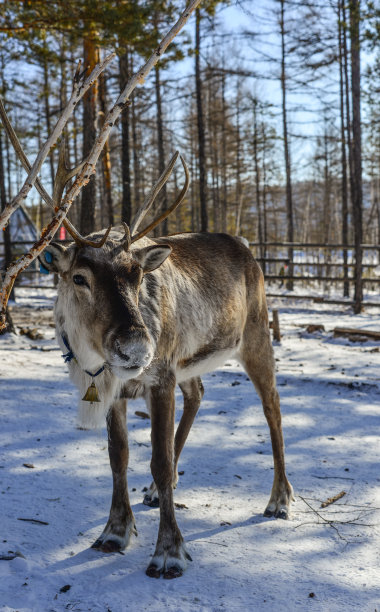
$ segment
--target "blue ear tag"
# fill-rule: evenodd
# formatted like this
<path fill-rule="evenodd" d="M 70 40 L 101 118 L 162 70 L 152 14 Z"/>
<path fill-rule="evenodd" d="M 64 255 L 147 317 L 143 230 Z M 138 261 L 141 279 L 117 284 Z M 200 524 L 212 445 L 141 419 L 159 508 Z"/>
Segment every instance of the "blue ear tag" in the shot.
<path fill-rule="evenodd" d="M 44 265 L 40 263 L 40 270 L 39 268 L 40 273 L 44 274 L 48 274 L 50 273 L 49 270 L 48 270 L 43 266 Z"/>
<path fill-rule="evenodd" d="M 47 263 L 51 263 L 53 259 L 53 257 L 51 253 L 47 251 L 44 253 L 44 257 Z M 50 272 L 41 262 L 40 264 L 40 273 L 45 274 L 49 274 Z"/>

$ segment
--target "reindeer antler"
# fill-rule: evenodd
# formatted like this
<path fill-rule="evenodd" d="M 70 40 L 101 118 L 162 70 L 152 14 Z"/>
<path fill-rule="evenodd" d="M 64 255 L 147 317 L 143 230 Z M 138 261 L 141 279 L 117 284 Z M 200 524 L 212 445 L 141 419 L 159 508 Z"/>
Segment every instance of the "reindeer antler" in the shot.
<path fill-rule="evenodd" d="M 65 138 L 62 138 L 59 151 L 59 156 L 58 165 L 53 188 L 53 197 L 51 198 L 42 185 L 37 177 L 35 184 L 37 190 L 44 201 L 56 212 L 60 206 L 64 189 L 69 180 L 78 174 L 82 169 L 86 160 L 84 160 L 74 168 L 69 169 L 67 162 L 67 150 Z M 0 116 L 2 120 L 3 126 L 10 140 L 19 159 L 28 174 L 32 167 L 10 122 L 1 98 L 0 99 Z M 88 240 L 80 235 L 75 228 L 66 217 L 63 221 L 63 225 L 79 246 L 92 246 L 99 249 L 105 242 L 110 232 L 111 228 L 110 226 L 102 239 L 98 242 Z M 79 62 L 77 72 L 80 66 Z"/>
<path fill-rule="evenodd" d="M 82 161 L 79 165 L 72 169 L 68 169 L 67 158 L 67 151 L 65 139 L 63 138 L 60 145 L 58 165 L 54 182 L 53 195 L 53 201 L 55 212 L 59 209 L 62 199 L 64 189 L 69 180 L 78 174 L 84 166 L 86 160 Z M 63 225 L 79 247 L 90 246 L 95 248 L 99 248 L 103 246 L 112 228 L 110 225 L 100 241 L 92 241 L 83 237 L 76 229 L 66 217 L 63 221 Z"/>
<path fill-rule="evenodd" d="M 190 179 L 188 168 L 184 159 L 177 151 L 172 158 L 164 172 L 162 174 L 153 188 L 146 201 L 136 215 L 134 220 L 131 225 L 131 233 L 136 230 L 138 226 L 152 205 L 157 195 L 162 187 L 168 179 L 173 169 L 175 163 L 179 155 L 185 172 L 185 183 L 179 195 L 173 204 L 157 218 L 152 222 L 143 230 L 132 236 L 131 243 L 135 242 L 147 234 L 169 216 L 179 205 L 183 200 L 189 187 Z"/>
<path fill-rule="evenodd" d="M 135 242 L 144 236 L 157 226 L 175 210 L 183 200 L 189 187 L 190 178 L 187 166 L 182 156 L 176 151 L 165 169 L 152 188 L 148 196 L 136 214 L 133 220 L 130 229 L 124 221 L 122 223 L 124 227 L 125 235 L 122 240 L 124 243 L 124 249 L 128 252 L 131 243 Z M 131 235 L 137 228 L 152 206 L 160 191 L 169 178 L 179 155 L 185 172 L 185 184 L 176 200 L 171 206 L 139 233 L 131 237 Z M 71 171 L 66 168 L 65 146 L 61 144 L 58 168 L 55 180 L 53 197 L 54 203 L 61 201 L 62 196 L 65 185 L 70 178 L 75 175 L 75 169 Z M 102 247 L 106 241 L 113 226 L 109 226 L 102 238 L 98 242 L 82 237 L 72 224 L 67 219 L 63 222 L 67 230 L 79 247 L 90 246 L 96 248 Z"/>
<path fill-rule="evenodd" d="M 140 208 L 135 215 L 130 225 L 131 234 L 133 235 L 141 222 L 146 215 L 149 210 L 152 206 L 159 192 L 162 188 L 169 178 L 172 171 L 177 160 L 179 155 L 179 151 L 176 151 L 157 181 L 152 188 L 148 196 Z"/>

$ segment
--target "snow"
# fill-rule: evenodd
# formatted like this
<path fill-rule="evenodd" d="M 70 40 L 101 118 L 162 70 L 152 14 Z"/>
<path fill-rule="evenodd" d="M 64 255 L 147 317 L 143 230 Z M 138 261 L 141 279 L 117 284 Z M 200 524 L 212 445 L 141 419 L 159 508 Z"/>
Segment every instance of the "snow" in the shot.
<path fill-rule="evenodd" d="M 380 545 L 379 405 L 379 344 L 375 342 L 351 342 L 345 338 L 334 339 L 331 331 L 335 326 L 379 329 L 379 311 L 369 309 L 355 318 L 348 307 L 279 300 L 269 302 L 279 310 L 282 340 L 275 348 L 282 408 L 288 475 L 297 495 L 289 521 L 262 518 L 272 485 L 272 458 L 269 434 L 257 395 L 240 366 L 233 362 L 204 377 L 205 397 L 179 463 L 182 471 L 174 502 L 186 505 L 175 512 L 193 562 L 182 577 L 174 581 L 148 578 L 144 572 L 154 548 L 158 527 L 158 510 L 142 505 L 143 487 L 150 485 L 150 423 L 134 414 L 147 409 L 142 401 L 130 402 L 128 413 L 130 446 L 129 491 L 139 533 L 124 554 L 102 554 L 90 548 L 107 521 L 112 488 L 105 430 L 85 431 L 76 429 L 76 391 L 69 380 L 49 323 L 42 325 L 43 341 L 8 335 L 0 338 L 0 482 L 1 518 L 0 555 L 20 554 L 12 560 L 0 560 L 0 610 L 30 612 L 73 610 L 99 612 L 137 610 L 185 612 L 251 610 L 375 611 L 380 609 L 379 549 Z M 49 314 L 54 291 L 40 296 L 21 292 L 19 302 L 31 316 L 36 307 Z M 321 502 L 343 491 L 347 494 L 323 510 Z M 306 324 L 323 324 L 326 331 L 307 333 Z M 46 524 L 17 520 L 21 518 L 36 519 Z M 180 392 L 177 396 L 179 416 L 182 401 Z"/>

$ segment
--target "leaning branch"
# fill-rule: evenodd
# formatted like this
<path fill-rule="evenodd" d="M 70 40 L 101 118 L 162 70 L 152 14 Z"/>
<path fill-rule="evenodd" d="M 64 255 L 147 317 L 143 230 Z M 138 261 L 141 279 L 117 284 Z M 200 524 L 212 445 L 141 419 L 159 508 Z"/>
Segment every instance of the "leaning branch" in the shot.
<path fill-rule="evenodd" d="M 105 69 L 115 56 L 115 53 L 111 53 L 99 64 L 94 68 L 90 75 L 86 78 L 84 72 L 80 73 L 78 68 L 75 75 L 73 83 L 73 90 L 69 101 L 62 114 L 59 118 L 53 131 L 41 149 L 21 189 L 12 201 L 8 204 L 0 215 L 0 228 L 4 228 L 7 224 L 11 216 L 26 198 L 33 186 L 44 162 L 51 148 L 56 144 L 76 106 L 86 92 L 93 84 L 99 76 Z"/>
<path fill-rule="evenodd" d="M 0 291 L 0 330 L 4 329 L 6 309 L 10 294 L 18 274 L 28 267 L 46 247 L 51 241 L 59 227 L 66 218 L 68 212 L 74 200 L 95 171 L 97 161 L 109 136 L 111 130 L 122 111 L 130 95 L 138 84 L 143 84 L 147 76 L 175 37 L 184 26 L 195 9 L 200 4 L 201 0 L 192 0 L 175 24 L 159 44 L 143 67 L 136 72 L 128 82 L 105 119 L 102 130 L 99 134 L 87 159 L 73 184 L 67 191 L 65 196 L 55 215 L 48 225 L 44 228 L 39 239 L 28 252 L 22 256 L 7 269 Z M 6 208 L 0 217 L 0 227 L 5 226 L 11 215 L 26 197 L 36 180 L 40 168 L 50 149 L 55 143 L 62 132 L 70 115 L 65 109 L 65 119 L 59 118 L 60 132 L 56 128 L 38 156 L 19 194 Z M 83 91 L 77 87 L 71 112 L 73 112 L 75 105 L 83 95 Z M 101 71 L 98 65 L 81 87 L 93 76 L 95 71 L 98 70 L 97 77 Z M 105 59 L 111 61 L 113 55 Z M 72 104 L 73 95 L 68 105 Z M 77 81 L 79 76 L 77 72 Z"/>

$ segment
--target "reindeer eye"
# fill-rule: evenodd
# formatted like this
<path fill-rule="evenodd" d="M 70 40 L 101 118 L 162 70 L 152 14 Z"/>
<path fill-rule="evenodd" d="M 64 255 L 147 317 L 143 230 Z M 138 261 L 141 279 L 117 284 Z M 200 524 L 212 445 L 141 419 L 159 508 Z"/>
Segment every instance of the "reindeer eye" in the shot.
<path fill-rule="evenodd" d="M 73 276 L 73 282 L 77 285 L 84 286 L 88 286 L 88 284 L 85 278 L 81 275 L 78 274 Z"/>

